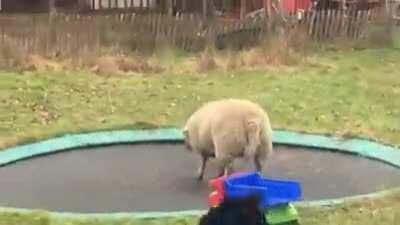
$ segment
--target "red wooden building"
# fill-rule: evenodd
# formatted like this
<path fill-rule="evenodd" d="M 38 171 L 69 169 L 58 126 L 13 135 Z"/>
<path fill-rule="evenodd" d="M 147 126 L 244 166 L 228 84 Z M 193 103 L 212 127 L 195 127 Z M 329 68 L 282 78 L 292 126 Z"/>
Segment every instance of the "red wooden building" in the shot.
<path fill-rule="evenodd" d="M 231 0 L 229 5 L 224 5 L 223 2 L 227 2 L 222 0 L 216 0 L 214 2 L 216 10 L 223 10 L 227 14 L 239 18 L 242 10 L 242 13 L 247 14 L 264 8 L 265 0 L 248 0 L 244 1 L 238 0 Z M 276 0 L 278 1 L 270 0 L 275 3 L 276 3 L 279 8 L 285 13 L 294 13 L 298 11 L 298 10 L 302 10 L 306 11 L 312 8 L 312 0 Z"/>
<path fill-rule="evenodd" d="M 312 5 L 312 1 L 310 0 L 281 0 L 281 6 L 282 10 L 286 13 L 294 13 L 298 11 L 298 10 L 302 10 L 306 11 L 311 9 Z"/>

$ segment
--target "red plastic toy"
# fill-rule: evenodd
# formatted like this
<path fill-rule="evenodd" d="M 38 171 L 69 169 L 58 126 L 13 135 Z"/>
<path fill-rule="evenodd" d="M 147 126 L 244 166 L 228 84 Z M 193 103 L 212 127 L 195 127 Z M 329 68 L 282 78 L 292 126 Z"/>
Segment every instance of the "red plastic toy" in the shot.
<path fill-rule="evenodd" d="M 223 201 L 224 197 L 224 181 L 229 177 L 242 174 L 243 173 L 237 172 L 239 173 L 235 173 L 229 176 L 223 176 L 213 179 L 212 178 L 209 182 L 209 186 L 213 187 L 215 190 L 209 194 L 208 203 L 210 208 L 211 207 L 215 207 L 217 206 Z"/>

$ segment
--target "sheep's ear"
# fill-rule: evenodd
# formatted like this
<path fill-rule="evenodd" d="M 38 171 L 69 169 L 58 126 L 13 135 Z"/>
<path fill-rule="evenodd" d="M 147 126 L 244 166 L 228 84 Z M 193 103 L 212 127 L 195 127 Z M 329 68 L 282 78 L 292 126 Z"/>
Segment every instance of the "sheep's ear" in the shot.
<path fill-rule="evenodd" d="M 182 132 L 185 138 L 189 137 L 188 136 L 188 129 L 186 128 L 184 128 Z"/>
<path fill-rule="evenodd" d="M 188 129 L 185 128 L 182 132 L 183 132 L 184 138 L 184 143 L 187 149 L 191 151 L 192 149 L 191 145 L 188 143 L 190 143 L 189 138 L 189 134 Z"/>

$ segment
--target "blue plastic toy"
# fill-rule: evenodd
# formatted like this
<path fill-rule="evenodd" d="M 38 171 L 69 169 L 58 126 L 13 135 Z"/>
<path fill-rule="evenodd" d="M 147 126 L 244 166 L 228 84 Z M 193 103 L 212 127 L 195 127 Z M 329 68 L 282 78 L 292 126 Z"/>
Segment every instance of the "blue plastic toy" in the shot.
<path fill-rule="evenodd" d="M 302 200 L 302 192 L 301 187 L 299 182 L 295 181 L 285 180 L 271 179 L 263 178 L 261 174 L 257 172 L 250 172 L 227 178 L 224 182 L 225 190 L 225 196 L 229 198 L 241 198 L 253 195 L 258 195 L 260 198 L 260 208 L 266 209 L 267 208 L 277 206 L 277 205 L 288 204 L 292 202 Z"/>

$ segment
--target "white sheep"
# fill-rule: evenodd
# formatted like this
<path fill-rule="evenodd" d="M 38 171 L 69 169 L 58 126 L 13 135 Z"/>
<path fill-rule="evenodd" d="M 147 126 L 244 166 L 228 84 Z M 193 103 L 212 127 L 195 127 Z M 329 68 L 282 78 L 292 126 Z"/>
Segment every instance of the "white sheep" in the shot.
<path fill-rule="evenodd" d="M 247 160 L 252 159 L 258 171 L 262 171 L 263 164 L 273 150 L 272 141 L 272 131 L 269 118 L 266 112 L 258 105 L 247 100 L 235 99 L 224 99 L 222 100 L 208 102 L 190 116 L 183 130 L 185 144 L 188 149 L 201 155 L 202 159 L 198 172 L 198 179 L 202 181 L 207 161 L 211 157 L 215 157 L 220 168 L 219 176 L 230 174 L 233 170 L 232 165 L 234 158 L 243 157 Z"/>

